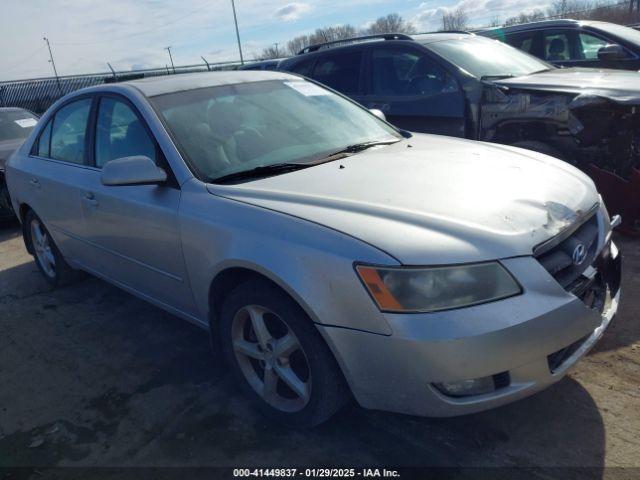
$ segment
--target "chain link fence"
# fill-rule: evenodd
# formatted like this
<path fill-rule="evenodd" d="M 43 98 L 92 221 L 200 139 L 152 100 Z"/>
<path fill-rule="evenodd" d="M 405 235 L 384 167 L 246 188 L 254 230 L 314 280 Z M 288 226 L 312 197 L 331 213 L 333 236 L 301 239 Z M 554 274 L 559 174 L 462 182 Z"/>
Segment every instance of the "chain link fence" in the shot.
<path fill-rule="evenodd" d="M 147 69 L 122 72 L 113 72 L 81 75 L 41 78 L 4 82 L 0 82 L 0 107 L 20 107 L 41 115 L 58 99 L 69 93 L 82 88 L 97 85 L 127 81 L 138 79 L 165 75 L 235 69 L 239 65 L 236 61 L 203 65 L 178 66 L 174 68 Z"/>

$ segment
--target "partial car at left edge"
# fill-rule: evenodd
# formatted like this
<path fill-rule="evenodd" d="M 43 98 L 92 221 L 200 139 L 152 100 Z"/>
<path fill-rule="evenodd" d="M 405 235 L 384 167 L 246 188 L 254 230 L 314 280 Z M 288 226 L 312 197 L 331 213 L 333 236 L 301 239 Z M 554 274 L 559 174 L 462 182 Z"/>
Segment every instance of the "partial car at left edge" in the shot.
<path fill-rule="evenodd" d="M 0 107 L 0 220 L 14 218 L 14 214 L 8 192 L 6 187 L 5 174 L 5 164 L 7 160 L 29 135 L 37 123 L 38 117 L 31 112 L 20 108 Z"/>

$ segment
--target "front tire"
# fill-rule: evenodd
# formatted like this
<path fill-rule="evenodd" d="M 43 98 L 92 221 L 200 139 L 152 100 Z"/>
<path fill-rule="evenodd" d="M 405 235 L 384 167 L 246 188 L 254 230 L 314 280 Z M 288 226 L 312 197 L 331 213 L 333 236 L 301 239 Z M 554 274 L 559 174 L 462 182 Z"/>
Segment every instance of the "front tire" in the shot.
<path fill-rule="evenodd" d="M 333 355 L 307 315 L 290 297 L 276 286 L 265 280 L 251 280 L 236 287 L 226 299 L 221 309 L 220 322 L 221 343 L 224 356 L 242 389 L 260 411 L 280 423 L 297 427 L 311 427 L 326 421 L 344 405 L 349 397 L 348 389 Z"/>
<path fill-rule="evenodd" d="M 35 260 L 36 265 L 48 283 L 55 287 L 61 286 L 69 283 L 75 279 L 75 271 L 67 264 L 41 219 L 31 210 L 25 216 L 25 230 L 26 241 Z"/>

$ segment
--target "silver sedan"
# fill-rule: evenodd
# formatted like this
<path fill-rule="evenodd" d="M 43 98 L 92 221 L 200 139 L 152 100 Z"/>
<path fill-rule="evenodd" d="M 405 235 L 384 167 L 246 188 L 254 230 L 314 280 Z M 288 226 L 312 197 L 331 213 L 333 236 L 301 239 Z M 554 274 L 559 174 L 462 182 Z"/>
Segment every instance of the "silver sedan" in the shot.
<path fill-rule="evenodd" d="M 229 72 L 171 76 L 90 88 L 68 95 L 49 109 L 27 141 L 7 164 L 7 178 L 13 205 L 22 223 L 26 245 L 47 280 L 56 286 L 76 278 L 78 269 L 89 272 L 210 331 L 213 348 L 220 348 L 243 389 L 266 414 L 292 425 L 315 425 L 327 419 L 353 396 L 362 407 L 429 416 L 459 415 L 494 407 L 525 397 L 557 381 L 603 334 L 618 307 L 621 258 L 611 238 L 612 222 L 590 178 L 569 165 L 546 156 L 515 148 L 401 131 L 341 95 L 300 77 L 274 72 Z"/>

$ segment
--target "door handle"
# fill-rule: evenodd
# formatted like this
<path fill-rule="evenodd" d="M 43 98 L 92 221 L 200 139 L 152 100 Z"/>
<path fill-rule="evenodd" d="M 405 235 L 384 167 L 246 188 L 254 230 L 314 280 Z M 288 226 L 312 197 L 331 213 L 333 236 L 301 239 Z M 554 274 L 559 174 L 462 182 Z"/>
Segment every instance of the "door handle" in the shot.
<path fill-rule="evenodd" d="M 95 195 L 91 192 L 86 192 L 83 198 L 83 201 L 92 206 L 98 206 L 98 201 L 95 197 Z"/>
<path fill-rule="evenodd" d="M 40 189 L 39 188 L 41 187 L 40 183 L 38 179 L 34 177 L 35 178 L 31 178 L 29 182 L 32 187 Z"/>

